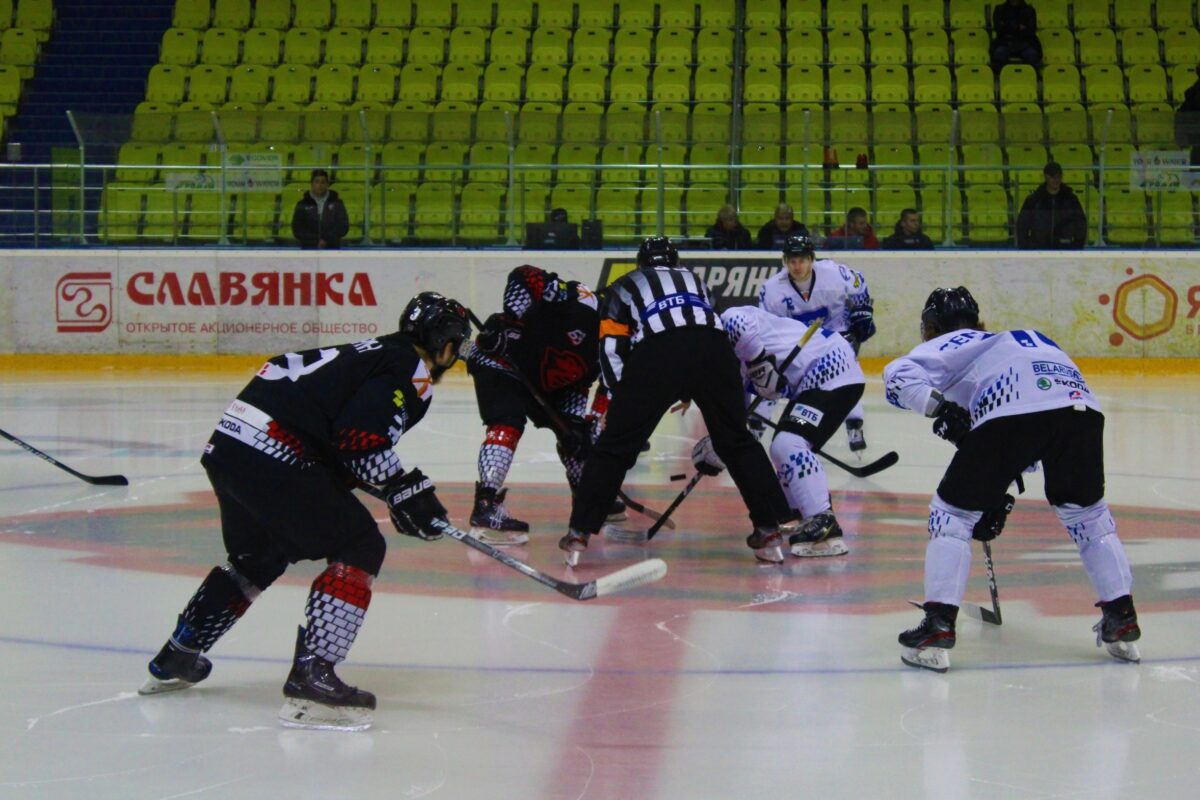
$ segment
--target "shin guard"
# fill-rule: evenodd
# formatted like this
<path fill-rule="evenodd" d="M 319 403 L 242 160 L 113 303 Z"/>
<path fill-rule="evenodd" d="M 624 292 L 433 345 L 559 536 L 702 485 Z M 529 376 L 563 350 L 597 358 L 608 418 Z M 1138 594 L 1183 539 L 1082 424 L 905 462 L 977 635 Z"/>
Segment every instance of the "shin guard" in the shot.
<path fill-rule="evenodd" d="M 371 596 L 372 575 L 356 567 L 340 562 L 336 562 L 329 565 L 313 582 L 306 607 L 307 625 L 304 635 L 304 647 L 322 659 L 335 664 L 344 660 L 362 624 Z"/>

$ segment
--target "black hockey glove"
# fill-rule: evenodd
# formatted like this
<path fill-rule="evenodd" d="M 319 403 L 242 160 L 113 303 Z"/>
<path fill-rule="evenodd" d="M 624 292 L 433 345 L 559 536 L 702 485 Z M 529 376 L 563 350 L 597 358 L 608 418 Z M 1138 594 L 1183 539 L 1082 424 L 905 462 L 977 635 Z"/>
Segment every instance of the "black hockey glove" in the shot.
<path fill-rule="evenodd" d="M 849 315 L 849 332 L 854 336 L 854 340 L 858 343 L 864 342 L 874 335 L 876 330 L 873 318 L 873 307 L 869 305 L 863 305 L 850 310 Z M 856 354 L 859 348 L 855 345 Z"/>
<path fill-rule="evenodd" d="M 932 429 L 935 434 L 957 446 L 971 429 L 971 416 L 966 409 L 951 401 L 942 398 L 932 414 L 935 420 Z"/>
<path fill-rule="evenodd" d="M 705 436 L 695 443 L 692 453 L 692 460 L 697 471 L 706 476 L 717 476 L 726 468 L 722 460 L 713 449 L 710 436 Z"/>
<path fill-rule="evenodd" d="M 858 355 L 860 347 L 860 342 L 853 332 L 848 330 L 841 332 L 842 337 L 848 342 L 856 356 Z"/>
<path fill-rule="evenodd" d="M 419 469 L 414 469 L 386 487 L 385 492 L 392 522 L 399 533 L 428 541 L 433 541 L 442 538 L 444 527 L 448 524 L 447 511 L 437 498 L 434 485 Z"/>
<path fill-rule="evenodd" d="M 1002 533 L 1008 516 L 1014 507 L 1015 501 L 1013 495 L 1005 493 L 1005 506 L 985 512 L 972 529 L 972 538 L 985 542 L 993 540 Z"/>
<path fill-rule="evenodd" d="M 557 446 L 560 458 L 581 461 L 585 460 L 590 449 L 592 424 L 588 419 L 577 417 L 566 417 L 564 420 L 567 430 L 558 434 Z"/>
<path fill-rule="evenodd" d="M 492 358 L 502 358 L 513 344 L 519 340 L 521 336 L 520 323 L 500 313 L 494 313 L 488 317 L 480 333 L 476 336 L 475 343 L 477 349 Z"/>
<path fill-rule="evenodd" d="M 778 371 L 773 357 L 767 354 L 764 348 L 754 359 L 747 363 L 747 375 L 757 394 L 769 400 L 778 400 L 787 388 L 785 379 Z"/>

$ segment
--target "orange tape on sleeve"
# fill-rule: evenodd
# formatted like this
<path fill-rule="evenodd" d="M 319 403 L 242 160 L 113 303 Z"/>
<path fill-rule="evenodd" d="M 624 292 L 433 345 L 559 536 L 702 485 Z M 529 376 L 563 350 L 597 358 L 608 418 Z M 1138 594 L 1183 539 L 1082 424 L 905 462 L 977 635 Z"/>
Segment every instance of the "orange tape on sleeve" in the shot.
<path fill-rule="evenodd" d="M 623 324 L 610 320 L 605 319 L 600 322 L 599 334 L 601 338 L 608 336 L 631 336 L 631 331 L 628 325 Z"/>

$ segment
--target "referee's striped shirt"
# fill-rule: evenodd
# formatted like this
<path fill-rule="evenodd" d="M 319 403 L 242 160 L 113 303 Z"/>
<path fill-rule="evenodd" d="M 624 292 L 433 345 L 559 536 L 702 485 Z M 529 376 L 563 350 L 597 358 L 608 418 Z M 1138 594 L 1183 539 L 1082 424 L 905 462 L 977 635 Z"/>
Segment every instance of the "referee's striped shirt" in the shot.
<path fill-rule="evenodd" d="M 687 266 L 638 269 L 623 276 L 607 288 L 600 324 L 602 371 L 606 385 L 611 389 L 620 381 L 624 359 L 631 348 L 646 337 L 667 331 L 689 327 L 723 329 L 708 287 Z"/>

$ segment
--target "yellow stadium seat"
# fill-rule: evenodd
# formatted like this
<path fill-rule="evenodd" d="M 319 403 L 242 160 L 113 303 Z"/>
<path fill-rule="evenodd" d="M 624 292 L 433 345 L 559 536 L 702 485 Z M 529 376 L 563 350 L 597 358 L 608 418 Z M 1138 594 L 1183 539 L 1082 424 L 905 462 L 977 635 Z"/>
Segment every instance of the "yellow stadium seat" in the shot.
<path fill-rule="evenodd" d="M 551 103 L 528 102 L 521 107 L 518 117 L 518 134 L 521 141 L 526 142 L 540 142 L 553 143 L 558 140 L 558 132 L 560 112 L 560 107 Z"/>
<path fill-rule="evenodd" d="M 209 27 L 211 16 L 211 5 L 210 0 L 176 0 L 173 13 L 172 26 L 179 28 L 204 29 Z"/>
<path fill-rule="evenodd" d="M 606 28 L 613 26 L 615 15 L 614 0 L 597 0 L 593 2 L 579 3 L 577 10 L 577 25 L 582 26 L 592 26 Z"/>
<path fill-rule="evenodd" d="M 950 63 L 949 46 L 946 34 L 943 30 L 936 28 L 925 28 L 911 31 L 910 36 L 912 55 L 912 63 L 920 65 L 945 65 Z"/>
<path fill-rule="evenodd" d="M 1097 2 L 1074 2 L 1072 7 L 1073 13 L 1073 21 L 1075 29 L 1110 29 L 1112 24 L 1110 16 L 1110 0 L 1101 0 Z"/>
<path fill-rule="evenodd" d="M 280 197 L 278 191 L 253 191 L 236 194 L 236 206 L 232 215 L 232 225 L 229 232 L 233 239 L 245 242 L 250 241 L 264 242 L 273 240 L 278 236 L 277 231 Z"/>
<path fill-rule="evenodd" d="M 358 185 L 367 180 L 373 183 L 376 177 L 375 153 L 368 153 L 366 145 L 362 142 L 348 141 L 337 146 L 332 149 L 335 162 L 332 178 L 334 182 L 346 184 Z"/>
<path fill-rule="evenodd" d="M 1183 102 L 1186 92 L 1195 80 L 1194 67 L 1190 64 L 1179 64 L 1171 68 L 1170 74 L 1171 80 L 1171 98 L 1173 105 Z"/>
<path fill-rule="evenodd" d="M 907 104 L 893 104 L 881 103 L 874 106 L 871 113 L 871 128 L 873 141 L 878 144 L 909 144 L 913 143 L 912 114 Z"/>
<path fill-rule="evenodd" d="M 1079 72 L 1073 65 L 1065 64 L 1052 64 L 1044 67 L 1042 73 L 1044 102 L 1051 103 L 1078 103 L 1081 99 L 1081 82 Z"/>
<path fill-rule="evenodd" d="M 696 25 L 696 0 L 658 0 L 658 25 L 665 27 L 690 28 Z"/>
<path fill-rule="evenodd" d="M 836 65 L 860 65 L 866 62 L 866 54 L 864 37 L 860 30 L 849 28 L 829 30 L 827 34 L 828 58 L 830 63 Z"/>
<path fill-rule="evenodd" d="M 954 64 L 961 66 L 966 65 L 986 65 L 990 62 L 989 45 L 989 38 L 986 30 L 980 28 L 956 29 L 952 34 Z"/>
<path fill-rule="evenodd" d="M 292 23 L 294 27 L 305 27 L 323 30 L 329 29 L 331 22 L 331 5 L 330 0 L 297 0 L 294 5 L 294 13 Z"/>
<path fill-rule="evenodd" d="M 413 27 L 432 27 L 448 29 L 452 27 L 452 15 L 453 9 L 451 3 L 438 2 L 438 0 L 414 0 Z"/>
<path fill-rule="evenodd" d="M 593 219 L 593 190 L 590 185 L 574 183 L 566 184 L 560 183 L 553 188 L 550 197 L 550 206 L 554 208 L 561 208 L 568 212 L 568 219 L 581 220 Z"/>
<path fill-rule="evenodd" d="M 740 158 L 740 163 L 746 167 L 741 173 L 742 180 L 752 183 L 769 184 L 779 182 L 780 178 L 779 166 L 782 162 L 782 153 L 778 145 L 771 143 L 750 143 L 742 147 Z"/>
<path fill-rule="evenodd" d="M 564 28 L 548 28 L 537 28 L 533 34 L 531 45 L 531 62 L 537 64 L 562 65 L 568 63 L 568 53 L 570 41 L 570 32 Z"/>
<path fill-rule="evenodd" d="M 253 64 L 276 67 L 280 60 L 280 52 L 281 38 L 278 30 L 263 28 L 255 28 L 248 31 L 243 38 L 242 57 L 242 64 Z"/>
<path fill-rule="evenodd" d="M 516 183 L 537 184 L 550 184 L 554 175 L 551 166 L 554 162 L 555 150 L 553 145 L 542 143 L 522 143 L 515 149 L 513 159 Z M 508 182 L 507 158 L 508 146 L 501 143 L 480 142 L 471 146 L 468 158 L 471 164 L 470 180 L 488 182 Z"/>
<path fill-rule="evenodd" d="M 253 23 L 255 28 L 285 30 L 291 26 L 292 8 L 292 0 L 256 0 L 254 7 L 254 16 Z"/>
<path fill-rule="evenodd" d="M 860 144 L 864 146 L 869 143 L 869 117 L 864 105 L 851 103 L 842 103 L 829 105 L 828 114 L 829 129 L 831 139 Z"/>
<path fill-rule="evenodd" d="M 1092 141 L 1097 144 L 1104 143 L 1129 143 L 1132 139 L 1132 133 L 1131 114 L 1129 108 L 1122 103 L 1103 103 L 1096 105 L 1090 105 L 1087 110 L 1091 121 Z"/>
<path fill-rule="evenodd" d="M 200 64 L 193 68 L 189 76 L 188 85 L 188 100 L 197 103 L 220 104 L 226 101 L 228 87 L 229 71 L 226 67 L 210 64 Z"/>
<path fill-rule="evenodd" d="M 1088 132 L 1088 120 L 1083 106 L 1077 103 L 1054 103 L 1047 106 L 1046 113 L 1048 140 L 1051 144 L 1064 143 L 1080 143 L 1089 141 Z"/>
<path fill-rule="evenodd" d="M 691 117 L 691 139 L 696 142 L 705 142 L 726 143 L 730 140 L 731 114 L 731 105 L 723 103 L 707 103 L 698 103 L 693 106 Z"/>
<path fill-rule="evenodd" d="M 1040 145 L 1009 145 L 1005 149 L 1009 170 L 1006 178 L 1014 197 L 1023 197 L 1038 187 L 1044 180 L 1043 170 L 1049 159 L 1046 148 Z"/>
<path fill-rule="evenodd" d="M 788 68 L 786 75 L 787 84 L 786 97 L 790 102 L 797 102 L 816 103 L 825 99 L 823 70 L 819 66 L 803 65 L 797 65 Z"/>
<path fill-rule="evenodd" d="M 196 30 L 184 28 L 170 28 L 164 34 L 160 54 L 160 63 L 185 66 L 192 66 L 197 62 L 199 50 L 199 39 Z"/>
<path fill-rule="evenodd" d="M 315 74 L 315 87 L 313 97 L 315 101 L 325 103 L 348 103 L 353 99 L 354 83 L 356 72 L 355 68 L 347 64 L 327 63 L 318 68 Z"/>
<path fill-rule="evenodd" d="M 1144 103 L 1165 103 L 1167 99 L 1167 91 L 1166 74 L 1158 64 L 1142 64 L 1126 68 L 1125 73 L 1129 88 L 1129 99 L 1133 104 Z"/>
<path fill-rule="evenodd" d="M 186 83 L 190 69 L 181 66 L 168 64 L 157 64 L 151 70 L 147 79 L 146 100 L 152 102 L 175 105 L 183 101 L 185 93 Z"/>
<path fill-rule="evenodd" d="M 106 243 L 118 243 L 134 241 L 139 236 L 143 205 L 146 194 L 145 187 L 135 183 L 131 184 L 112 182 L 105 187 L 102 194 L 100 218 L 100 233 L 102 241 Z"/>
<path fill-rule="evenodd" d="M 655 56 L 657 63 L 662 64 L 687 65 L 693 63 L 693 46 L 694 36 L 692 30 L 685 28 L 661 28 L 655 36 Z"/>
<path fill-rule="evenodd" d="M 1121 51 L 1121 60 L 1125 65 L 1146 64 L 1156 64 L 1160 63 L 1159 50 L 1159 40 L 1158 35 L 1151 27 L 1131 28 L 1121 31 L 1120 37 Z"/>
<path fill-rule="evenodd" d="M 389 105 L 394 101 L 396 93 L 396 83 L 397 73 L 396 68 L 389 64 L 379 63 L 371 63 L 363 65 L 358 72 L 357 87 L 355 98 L 358 102 L 381 103 Z"/>
<path fill-rule="evenodd" d="M 613 59 L 615 64 L 622 65 L 644 65 L 651 62 L 651 47 L 653 39 L 650 29 L 644 28 L 621 28 L 615 34 L 613 48 Z"/>
<path fill-rule="evenodd" d="M 745 142 L 781 142 L 781 126 L 782 118 L 780 108 L 773 104 L 746 104 L 743 108 L 743 116 L 742 137 Z"/>
<path fill-rule="evenodd" d="M 1073 187 L 1078 193 L 1085 187 L 1094 183 L 1093 176 L 1093 171 L 1096 161 L 1091 147 L 1086 144 L 1059 144 L 1051 147 L 1051 158 L 1062 166 L 1064 182 Z"/>
<path fill-rule="evenodd" d="M 595 166 L 598 160 L 600 150 L 595 144 L 583 143 L 571 143 L 562 145 L 558 148 L 556 161 L 558 168 L 556 172 L 556 180 L 558 184 L 570 183 L 591 185 L 596 182 L 596 171 Z"/>
<path fill-rule="evenodd" d="M 479 86 L 481 74 L 480 68 L 474 64 L 468 63 L 450 63 L 445 66 L 442 73 L 442 82 L 441 99 L 446 100 L 476 102 L 479 97 Z"/>
<path fill-rule="evenodd" d="M 1152 207 L 1151 220 L 1156 242 L 1161 245 L 1180 245 L 1193 246 L 1195 242 L 1195 217 L 1192 194 L 1183 190 L 1168 191 L 1164 190 L 1150 193 Z"/>
<path fill-rule="evenodd" d="M 1038 0 L 1036 8 L 1039 29 L 1048 28 L 1066 28 L 1070 26 L 1068 9 L 1071 4 L 1072 0 Z"/>
<path fill-rule="evenodd" d="M 714 184 L 727 185 L 729 180 L 730 149 L 728 145 L 715 143 L 700 143 L 693 145 L 689 153 L 688 160 L 693 168 L 689 172 L 689 183 L 694 184 Z"/>
<path fill-rule="evenodd" d="M 910 185 L 914 179 L 912 167 L 916 162 L 915 156 L 912 147 L 906 144 L 880 145 L 876 144 L 873 150 L 872 165 L 878 167 L 888 167 L 888 169 L 872 170 L 872 176 L 876 185 L 880 186 L 892 184 Z"/>
<path fill-rule="evenodd" d="M 1004 129 L 1004 142 L 1015 145 L 1030 144 L 1042 144 L 1046 139 L 1044 129 L 1044 117 L 1041 107 L 1034 103 L 1012 103 L 1002 105 L 1001 113 Z"/>
<path fill-rule="evenodd" d="M 614 101 L 635 102 L 645 102 L 649 99 L 647 85 L 649 78 L 649 71 L 646 67 L 635 64 L 616 64 L 610 74 L 610 96 Z"/>
<path fill-rule="evenodd" d="M 505 0 L 497 5 L 496 25 L 526 28 L 532 27 L 533 12 L 531 0 Z"/>
<path fill-rule="evenodd" d="M 606 68 L 594 64 L 584 63 L 573 66 L 568 73 L 567 82 L 567 99 L 572 102 L 604 102 L 606 98 L 605 87 L 608 72 Z"/>
<path fill-rule="evenodd" d="M 675 186 L 682 185 L 685 180 L 684 169 L 682 165 L 686 162 L 686 147 L 676 144 L 671 144 L 660 147 L 654 146 L 648 147 L 646 151 L 646 167 L 644 175 L 646 185 L 658 185 L 660 173 L 665 186 Z"/>
<path fill-rule="evenodd" d="M 483 74 L 483 97 L 484 101 L 505 102 L 518 102 L 521 98 L 521 90 L 524 71 L 520 67 L 513 64 L 500 62 L 489 64 Z"/>
<path fill-rule="evenodd" d="M 425 148 L 424 144 L 417 142 L 392 142 L 385 143 L 380 153 L 380 168 L 381 177 L 384 182 L 392 182 L 409 185 L 414 184 L 418 181 L 420 168 Z"/>
<path fill-rule="evenodd" d="M 1003 187 L 996 185 L 972 186 L 966 190 L 966 207 L 968 227 L 966 233 L 967 239 L 974 244 L 998 244 L 1011 241 L 1011 227 L 1008 196 Z"/>
<path fill-rule="evenodd" d="M 691 98 L 691 68 L 675 64 L 662 64 L 654 68 L 652 75 L 652 97 L 655 102 L 689 102 Z"/>
<path fill-rule="evenodd" d="M 994 4 L 986 0 L 951 0 L 949 8 L 948 22 L 952 29 L 975 28 L 986 28 L 991 21 L 986 12 L 985 5 L 989 6 Z"/>
<path fill-rule="evenodd" d="M 1038 102 L 1038 76 L 1033 67 L 1025 64 L 1008 64 L 1003 67 L 1000 73 L 1000 99 L 1002 103 L 1027 102 Z"/>
<path fill-rule="evenodd" d="M 694 79 L 694 100 L 699 103 L 726 103 L 732 101 L 732 87 L 733 77 L 731 68 L 715 65 L 705 65 L 696 68 Z"/>
<path fill-rule="evenodd" d="M 208 143 L 214 141 L 215 130 L 212 113 L 215 109 L 214 104 L 206 102 L 189 101 L 179 105 L 175 111 L 174 136 L 177 141 Z"/>
<path fill-rule="evenodd" d="M 690 237 L 698 237 L 703 236 L 709 226 L 715 224 L 717 213 L 721 206 L 726 204 L 728 197 L 728 191 L 725 187 L 701 186 L 696 186 L 685 191 L 684 198 L 685 209 L 683 218 L 686 229 L 686 235 Z"/>
<path fill-rule="evenodd" d="M 500 63 L 525 64 L 528 60 L 526 50 L 527 50 L 529 34 L 523 29 L 507 27 L 499 27 L 493 30 L 490 41 L 490 63 Z"/>
<path fill-rule="evenodd" d="M 251 15 L 251 5 L 249 0 L 215 0 L 212 18 L 212 26 L 217 27 L 244 30 L 250 27 Z"/>
<path fill-rule="evenodd" d="M 953 124 L 953 113 L 951 107 L 944 103 L 922 103 L 915 108 L 916 140 L 919 143 L 947 142 L 951 136 Z"/>
<path fill-rule="evenodd" d="M 572 42 L 573 64 L 604 65 L 610 61 L 611 54 L 612 34 L 608 29 L 595 27 L 580 27 L 575 31 Z"/>
<path fill-rule="evenodd" d="M 351 65 L 356 67 L 363 62 L 363 51 L 364 39 L 362 30 L 354 28 L 332 28 L 325 38 L 325 62 Z"/>
<path fill-rule="evenodd" d="M 1044 65 L 1072 65 L 1076 62 L 1075 46 L 1075 38 L 1072 32 L 1065 28 L 1051 28 L 1038 31 L 1038 36 L 1042 45 Z"/>
<path fill-rule="evenodd" d="M 864 24 L 863 5 L 861 0 L 825 0 L 825 25 L 831 28 L 862 28 Z"/>
<path fill-rule="evenodd" d="M 868 27 L 875 31 L 888 30 L 901 31 L 905 26 L 904 4 L 891 2 L 887 0 L 869 0 L 866 4 Z"/>
<path fill-rule="evenodd" d="M 1196 55 L 1200 50 L 1200 32 L 1194 27 L 1175 27 L 1162 32 L 1162 39 L 1164 50 L 1164 59 L 1166 64 L 1171 66 L 1183 64 L 1192 67 L 1197 59 Z"/>
<path fill-rule="evenodd" d="M 419 240 L 449 242 L 454 236 L 456 209 L 455 187 L 448 183 L 427 181 L 418 187 L 414 197 L 413 226 L 414 237 Z"/>
<path fill-rule="evenodd" d="M 302 114 L 304 127 L 303 134 L 306 140 L 314 142 L 341 142 L 345 136 L 346 128 L 346 115 L 343 105 L 339 103 L 315 101 L 306 106 Z"/>
<path fill-rule="evenodd" d="M 538 7 L 537 26 L 570 28 L 574 27 L 574 16 L 575 12 L 573 0 L 540 0 Z M 491 0 L 474 0 L 472 6 L 487 7 L 488 22 L 474 22 L 469 24 L 491 25 Z M 461 20 L 463 4 L 459 3 L 458 25 L 467 24 Z"/>
<path fill-rule="evenodd" d="M 1195 4 L 1194 0 L 1157 0 L 1155 7 L 1156 26 L 1160 29 L 1165 29 L 1179 26 L 1194 27 L 1196 23 Z"/>
<path fill-rule="evenodd" d="M 598 143 L 601 139 L 604 117 L 603 107 L 598 103 L 574 102 L 564 106 L 561 122 L 561 139 L 565 142 Z"/>
<path fill-rule="evenodd" d="M 869 40 L 871 59 L 876 65 L 902 65 L 908 63 L 908 42 L 902 29 L 897 28 L 885 30 L 878 30 L 871 33 Z"/>
<path fill-rule="evenodd" d="M 127 142 L 120 147 L 118 154 L 115 175 L 116 180 L 121 182 L 144 183 L 151 183 L 156 179 L 158 171 L 157 166 L 160 154 L 160 149 L 158 145 L 144 142 Z"/>
<path fill-rule="evenodd" d="M 468 242 L 485 243 L 502 241 L 507 233 L 502 228 L 503 206 L 507 192 L 506 187 L 493 183 L 468 183 L 463 188 L 460 199 L 460 208 L 458 237 Z"/>
<path fill-rule="evenodd" d="M 397 96 L 400 101 L 432 101 L 436 99 L 438 90 L 438 80 L 442 71 L 436 66 L 424 63 L 408 63 L 401 70 Z"/>
<path fill-rule="evenodd" d="M 781 201 L 781 193 L 778 186 L 766 186 L 744 185 L 737 191 L 737 202 L 739 214 L 742 218 L 746 227 L 753 230 L 770 220 L 773 216 L 776 208 Z"/>
<path fill-rule="evenodd" d="M 608 107 L 605 113 L 605 139 L 609 142 L 642 142 L 645 138 L 646 123 L 644 106 L 638 103 L 620 102 L 612 102 Z"/>
<path fill-rule="evenodd" d="M 473 123 L 477 110 L 476 103 L 444 99 L 436 104 L 431 119 L 431 141 L 465 143 L 473 141 Z"/>
<path fill-rule="evenodd" d="M 297 27 L 289 30 L 284 37 L 284 46 L 283 59 L 285 63 L 313 66 L 318 65 L 321 61 L 322 34 L 314 28 L 301 28 Z"/>
<path fill-rule="evenodd" d="M 301 123 L 299 107 L 296 103 L 281 101 L 274 101 L 266 104 L 260 112 L 260 135 L 263 140 L 282 143 L 295 141 L 299 136 Z"/>
<path fill-rule="evenodd" d="M 1090 28 L 1077 31 L 1076 35 L 1079 49 L 1079 60 L 1083 65 L 1112 64 L 1117 63 L 1116 41 L 1113 31 L 1109 28 Z"/>
<path fill-rule="evenodd" d="M 161 146 L 161 161 L 160 180 L 166 181 L 169 173 L 196 173 L 198 169 L 206 164 L 206 149 L 203 145 L 192 143 L 176 142 Z"/>
<path fill-rule="evenodd" d="M 564 68 L 555 64 L 544 63 L 540 64 L 535 63 L 530 65 L 526 74 L 525 89 L 525 97 L 529 100 L 556 103 L 563 102 L 563 86 L 566 75 Z"/>
<path fill-rule="evenodd" d="M 913 83 L 915 100 L 919 103 L 949 103 L 952 98 L 950 73 L 948 67 L 941 65 L 921 65 L 913 68 Z"/>
<path fill-rule="evenodd" d="M 513 231 L 519 240 L 525 231 L 527 222 L 540 222 L 546 219 L 550 189 L 547 184 L 525 183 L 518 180 L 515 186 L 516 198 L 507 205 L 508 218 L 512 221 Z"/>
<path fill-rule="evenodd" d="M 399 65 L 403 62 L 404 54 L 404 47 L 407 36 L 407 32 L 401 29 L 376 27 L 370 30 L 367 37 L 366 62 Z"/>
<path fill-rule="evenodd" d="M 791 65 L 802 65 L 817 66 L 824 63 L 824 44 L 820 30 L 798 29 L 787 32 L 787 39 L 786 62 Z"/>
<path fill-rule="evenodd" d="M 456 5 L 455 27 L 492 28 L 494 23 L 493 0 L 457 0 Z M 560 15 L 564 9 L 568 17 L 572 12 L 572 5 L 568 2 L 557 2 L 541 2 L 542 13 L 539 19 L 540 24 L 550 26 L 564 24 L 554 21 L 556 9 Z"/>
<path fill-rule="evenodd" d="M 925 233 L 936 242 L 949 241 L 961 241 L 963 237 L 962 214 L 962 197 L 958 188 L 952 187 L 947 191 L 944 187 L 935 185 L 923 187 L 920 193 L 920 204 L 918 209 L 921 213 Z"/>
<path fill-rule="evenodd" d="M 1096 147 L 1096 151 L 1099 158 L 1104 164 L 1104 176 L 1105 186 L 1129 186 L 1131 174 L 1131 156 L 1134 151 L 1132 144 L 1126 143 L 1128 139 Z"/>
<path fill-rule="evenodd" d="M 911 99 L 909 88 L 909 77 L 907 69 L 903 67 L 885 65 L 872 68 L 870 77 L 871 83 L 871 100 L 876 103 L 908 103 Z"/>
<path fill-rule="evenodd" d="M 273 71 L 273 89 L 272 100 L 279 102 L 306 104 L 311 100 L 313 72 L 310 67 L 298 64 L 282 64 Z"/>
<path fill-rule="evenodd" d="M 485 101 L 478 107 L 475 117 L 475 138 L 479 141 L 500 141 L 507 142 L 510 138 L 510 132 L 516 129 L 519 108 L 515 102 L 505 101 Z"/>
<path fill-rule="evenodd" d="M 425 181 L 462 183 L 464 174 L 463 165 L 468 149 L 467 145 L 459 142 L 435 141 L 428 145 L 425 152 L 425 161 L 423 177 Z"/>
<path fill-rule="evenodd" d="M 408 237 L 412 206 L 416 188 L 414 184 L 400 183 L 387 183 L 377 185 L 373 188 L 371 207 L 371 230 L 374 238 L 398 244 Z"/>
<path fill-rule="evenodd" d="M 746 31 L 745 36 L 745 63 L 754 66 L 774 66 L 780 63 L 782 56 L 782 37 L 780 32 L 775 29 L 760 28 Z"/>
<path fill-rule="evenodd" d="M 621 28 L 632 27 L 648 28 L 655 25 L 655 0 L 621 0 L 618 4 L 618 23 Z"/>
<path fill-rule="evenodd" d="M 1147 236 L 1145 203 L 1146 199 L 1145 192 L 1140 189 L 1132 189 L 1127 186 L 1106 185 L 1103 193 L 1105 221 L 1105 237 L 1110 244 L 1133 246 L 1140 246 L 1145 243 Z"/>
<path fill-rule="evenodd" d="M 602 223 L 606 243 L 629 243 L 638 239 L 638 208 L 637 203 L 639 190 L 633 187 L 615 186 L 602 186 L 595 194 L 595 215 Z"/>
<path fill-rule="evenodd" d="M 964 144 L 961 149 L 962 153 L 961 162 L 963 169 L 963 181 L 966 185 L 989 184 L 999 184 L 1004 180 L 1003 171 L 1003 154 L 999 145 L 989 142 L 985 143 Z"/>
<path fill-rule="evenodd" d="M 875 192 L 875 212 L 874 217 L 878 228 L 886 230 L 897 222 L 905 209 L 917 209 L 916 193 L 910 186 L 887 185 L 879 187 Z"/>
<path fill-rule="evenodd" d="M 744 81 L 743 97 L 746 102 L 776 103 L 781 99 L 780 88 L 780 81 L 781 73 L 777 66 L 755 66 L 747 67 L 744 74 Z"/>
<path fill-rule="evenodd" d="M 239 31 L 222 28 L 210 28 L 204 33 L 201 59 L 202 63 L 215 65 L 230 66 L 237 64 L 240 60 L 241 35 Z"/>
<path fill-rule="evenodd" d="M 235 102 L 229 102 L 220 107 L 218 114 L 218 118 L 223 138 L 228 142 L 250 142 L 258 139 L 258 116 L 256 106 L 252 104 Z"/>
<path fill-rule="evenodd" d="M 1144 103 L 1133 106 L 1133 114 L 1136 131 L 1136 140 L 1139 147 L 1155 149 L 1172 149 L 1176 148 L 1174 125 L 1174 109 L 1168 103 Z"/>
<path fill-rule="evenodd" d="M 988 103 L 962 104 L 959 110 L 959 140 L 964 143 L 994 143 L 1000 141 L 999 120 L 999 115 L 994 105 Z"/>
<path fill-rule="evenodd" d="M 640 144 L 628 143 L 609 143 L 601 149 L 600 164 L 606 168 L 600 171 L 600 180 L 602 184 L 630 184 L 639 182 L 642 176 L 640 167 L 644 162 L 644 150 Z"/>
<path fill-rule="evenodd" d="M 957 67 L 955 71 L 955 80 L 957 88 L 957 98 L 960 103 L 983 103 L 995 101 L 994 74 L 990 67 L 984 66 L 967 65 Z"/>
<path fill-rule="evenodd" d="M 828 93 L 829 101 L 835 103 L 861 103 L 867 100 L 866 78 L 864 69 L 856 65 L 843 64 L 830 67 L 828 73 L 829 86 Z"/>
<path fill-rule="evenodd" d="M 907 5 L 909 26 L 915 29 L 944 28 L 946 23 L 944 5 L 940 0 L 908 0 Z"/>
<path fill-rule="evenodd" d="M 712 27 L 727 28 L 732 28 L 736 20 L 735 0 L 708 0 L 700 4 L 699 15 L 699 23 L 702 28 Z M 805 0 L 809 3 L 813 0 Z"/>
<path fill-rule="evenodd" d="M 746 0 L 746 6 L 744 22 L 747 28 L 766 28 L 777 29 L 781 26 L 780 3 L 775 0 Z"/>
<path fill-rule="evenodd" d="M 408 63 L 440 64 L 445 62 L 446 32 L 443 28 L 427 27 L 414 27 L 410 32 L 408 38 Z"/>

